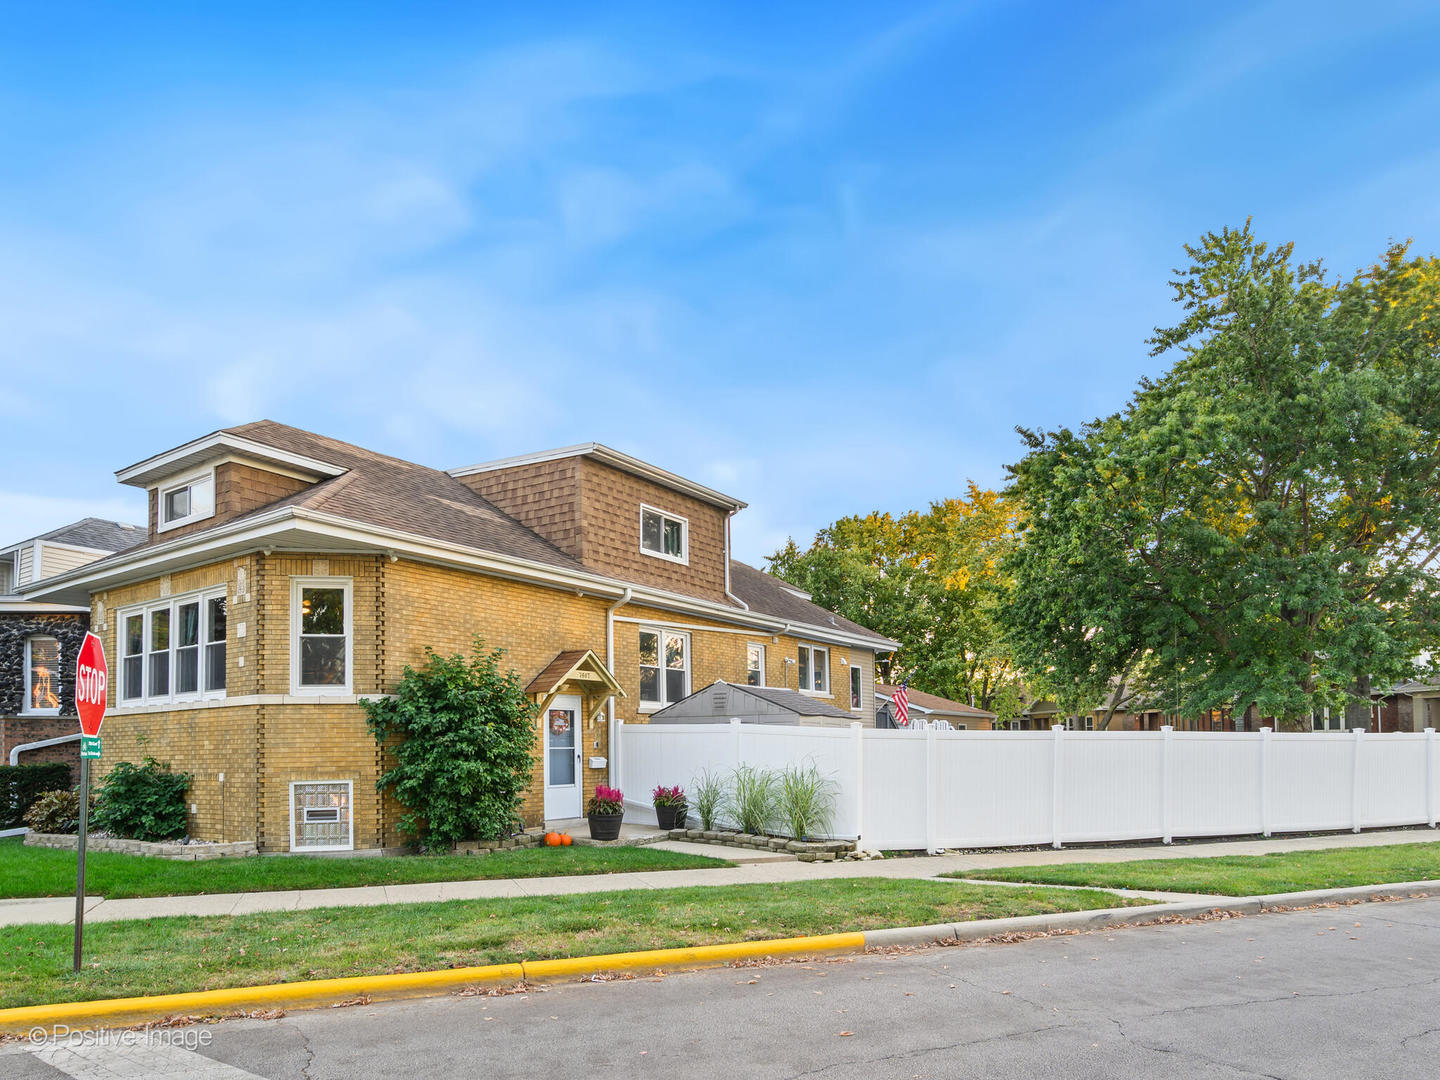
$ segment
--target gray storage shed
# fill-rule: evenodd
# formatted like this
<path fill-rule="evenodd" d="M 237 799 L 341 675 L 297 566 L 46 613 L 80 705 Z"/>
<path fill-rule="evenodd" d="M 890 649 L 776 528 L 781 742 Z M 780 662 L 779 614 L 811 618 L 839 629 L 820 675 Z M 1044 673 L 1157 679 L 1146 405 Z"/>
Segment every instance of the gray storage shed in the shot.
<path fill-rule="evenodd" d="M 747 723 L 782 725 L 845 726 L 857 722 L 873 725 L 873 717 L 845 711 L 827 703 L 793 690 L 717 682 L 651 715 L 648 720 L 653 724 L 723 723 L 735 718 Z"/>

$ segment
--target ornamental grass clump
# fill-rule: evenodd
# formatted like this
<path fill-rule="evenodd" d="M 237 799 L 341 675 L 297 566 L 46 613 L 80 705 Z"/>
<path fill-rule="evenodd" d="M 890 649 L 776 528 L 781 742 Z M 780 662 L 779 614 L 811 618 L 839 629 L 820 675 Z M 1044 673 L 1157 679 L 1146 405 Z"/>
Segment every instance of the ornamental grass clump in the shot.
<path fill-rule="evenodd" d="M 822 774 L 812 761 L 802 766 L 789 766 L 780 774 L 778 788 L 778 815 L 794 840 L 803 840 L 827 833 L 831 825 L 837 790 L 836 782 Z"/>
<path fill-rule="evenodd" d="M 700 819 L 702 830 L 713 831 L 727 803 L 726 785 L 723 778 L 707 770 L 698 775 L 692 782 L 695 810 Z"/>
<path fill-rule="evenodd" d="M 778 806 L 779 777 L 775 772 L 748 765 L 741 765 L 732 772 L 729 810 L 737 822 L 742 832 L 750 834 L 764 834 L 775 819 Z"/>

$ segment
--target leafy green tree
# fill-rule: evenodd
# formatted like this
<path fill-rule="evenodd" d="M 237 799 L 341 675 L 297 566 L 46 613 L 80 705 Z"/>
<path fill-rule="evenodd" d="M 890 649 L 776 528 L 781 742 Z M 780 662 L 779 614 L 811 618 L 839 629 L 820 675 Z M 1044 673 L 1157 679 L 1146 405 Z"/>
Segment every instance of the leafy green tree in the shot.
<path fill-rule="evenodd" d="M 400 830 L 427 850 L 444 850 L 457 841 L 505 838 L 519 827 L 518 807 L 533 770 L 536 705 L 527 698 L 514 671 L 502 673 L 499 666 L 504 650 L 487 651 L 477 637 L 472 657 L 442 656 L 427 648 L 425 662 L 418 670 L 406 665 L 394 697 L 364 701 L 370 730 L 395 763 L 377 782 L 377 788 L 390 790 L 406 811 L 398 823 Z"/>
<path fill-rule="evenodd" d="M 1440 361 L 1437 263 L 1392 245 L 1380 262 L 1347 281 L 1328 281 L 1319 263 L 1297 263 L 1290 244 L 1273 249 L 1255 239 L 1248 224 L 1185 248 L 1192 262 L 1173 285 L 1185 316 L 1176 327 L 1156 331 L 1152 355 L 1179 354 L 1159 380 L 1144 380 L 1126 410 L 1071 431 L 1021 432 L 1030 453 L 1012 468 L 1008 494 L 1029 511 L 1021 540 L 1006 562 L 1015 584 L 1008 623 L 1017 658 L 1050 681 L 1100 701 L 1107 687 L 1137 671 L 1157 686 L 1174 689 L 1184 712 L 1226 707 L 1299 721 L 1317 707 L 1345 705 L 1364 714 L 1373 682 L 1384 684 L 1413 674 L 1415 658 L 1440 639 Z"/>
<path fill-rule="evenodd" d="M 1006 548 L 1013 542 L 1017 513 L 1014 503 L 971 483 L 965 497 L 936 501 L 926 510 L 896 517 L 880 513 L 844 518 L 823 529 L 803 552 L 792 539 L 766 561 L 771 572 L 809 591 L 817 603 L 901 642 L 901 648 L 881 665 L 883 678 L 896 682 L 908 678 L 915 688 L 971 703 L 1008 717 L 1019 711 L 1019 680 L 999 624 L 1008 583 L 1002 568 Z"/>

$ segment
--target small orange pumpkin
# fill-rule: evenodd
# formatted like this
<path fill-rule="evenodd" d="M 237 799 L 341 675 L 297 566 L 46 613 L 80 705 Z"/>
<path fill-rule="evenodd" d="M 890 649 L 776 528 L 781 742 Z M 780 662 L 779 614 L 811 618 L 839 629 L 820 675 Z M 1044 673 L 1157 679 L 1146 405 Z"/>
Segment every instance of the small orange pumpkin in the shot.
<path fill-rule="evenodd" d="M 573 842 L 573 837 L 569 834 L 560 834 L 560 842 L 562 846 L 571 846 Z"/>
<path fill-rule="evenodd" d="M 559 834 L 555 832 L 548 832 L 544 838 L 544 843 L 548 846 L 559 846 L 562 842 Z"/>

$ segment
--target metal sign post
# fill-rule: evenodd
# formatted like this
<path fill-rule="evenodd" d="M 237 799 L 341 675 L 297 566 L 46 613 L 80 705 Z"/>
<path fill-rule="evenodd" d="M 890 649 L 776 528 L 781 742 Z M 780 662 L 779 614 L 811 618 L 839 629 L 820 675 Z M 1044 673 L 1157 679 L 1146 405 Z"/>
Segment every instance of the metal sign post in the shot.
<path fill-rule="evenodd" d="M 78 825 L 76 903 L 74 930 L 73 972 L 78 974 L 82 966 L 88 812 L 90 793 L 90 761 L 101 756 L 101 743 L 99 733 L 108 702 L 108 669 L 101 639 L 88 631 L 77 658 L 75 689 L 75 701 L 82 728 L 79 820 Z"/>

